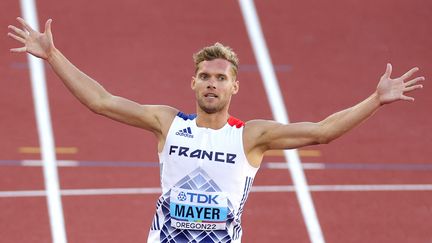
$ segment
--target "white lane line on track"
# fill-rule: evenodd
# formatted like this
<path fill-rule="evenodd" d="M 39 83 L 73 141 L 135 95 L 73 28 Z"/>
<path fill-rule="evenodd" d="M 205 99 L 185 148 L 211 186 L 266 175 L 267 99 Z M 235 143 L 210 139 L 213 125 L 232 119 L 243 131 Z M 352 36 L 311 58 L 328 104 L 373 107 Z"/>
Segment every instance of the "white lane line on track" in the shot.
<path fill-rule="evenodd" d="M 373 185 L 309 185 L 309 190 L 315 192 L 359 192 L 382 191 L 432 191 L 432 184 L 377 184 Z M 278 185 L 274 186 L 257 186 L 252 188 L 252 192 L 293 192 L 294 190 L 293 186 L 287 185 L 283 185 L 281 186 Z"/>
<path fill-rule="evenodd" d="M 301 165 L 304 170 L 324 170 L 325 168 L 325 164 L 323 163 L 302 163 Z M 272 169 L 288 169 L 290 164 L 289 163 L 271 162 L 267 162 L 266 164 L 267 168 Z"/>
<path fill-rule="evenodd" d="M 45 75 L 43 61 L 28 54 L 27 55 L 28 61 L 30 68 L 30 72 L 36 117 L 39 141 L 42 154 L 43 167 L 45 186 L 47 193 L 47 200 L 50 222 L 52 239 L 54 243 L 67 243 L 63 214 L 58 176 L 56 165 L 56 158 L 54 140 L 52 129 L 47 93 Z M 21 0 L 20 3 L 23 17 L 35 30 L 39 30 L 38 20 L 36 6 L 34 0 Z"/>
<path fill-rule="evenodd" d="M 388 171 L 390 170 L 395 171 L 432 171 L 432 163 L 415 163 L 411 162 L 405 163 L 352 163 L 310 162 L 308 163 L 301 163 L 303 170 L 365 170 Z M 131 161 L 88 161 L 66 160 L 57 160 L 57 167 L 109 167 L 113 168 L 120 167 L 128 168 L 137 167 L 150 167 L 159 168 L 159 162 Z M 14 166 L 37 167 L 42 166 L 42 160 L 0 160 L 0 166 Z M 289 164 L 285 162 L 265 162 L 261 165 L 261 169 L 280 169 L 284 170 L 288 169 Z"/>
<path fill-rule="evenodd" d="M 79 167 L 80 163 L 79 161 L 65 160 L 58 160 L 56 161 L 57 167 Z M 36 167 L 43 166 L 42 161 L 38 160 L 25 160 L 21 161 L 21 163 L 22 166 Z"/>
<path fill-rule="evenodd" d="M 374 192 L 372 191 L 381 192 L 410 191 L 432 191 L 432 184 L 376 184 L 372 185 L 310 185 L 308 190 L 315 192 Z M 61 190 L 61 196 L 71 196 L 108 195 L 139 195 L 152 194 L 159 195 L 162 190 L 158 187 L 151 187 L 147 188 L 109 188 L 87 189 L 65 189 Z M 41 197 L 46 196 L 46 190 L 28 190 L 26 191 L 0 191 L 0 198 L 31 197 Z M 267 186 L 253 186 L 251 192 L 263 193 L 282 192 L 295 192 L 295 187 L 291 185 L 271 185 Z"/>
<path fill-rule="evenodd" d="M 80 161 L 68 160 L 57 160 L 56 163 L 57 163 L 57 167 L 80 167 Z M 270 169 L 288 169 L 289 164 L 285 163 L 277 162 L 266 162 L 266 167 Z M 22 160 L 20 163 L 21 166 L 34 167 L 38 167 L 43 165 L 41 160 Z M 302 163 L 303 170 L 304 169 L 309 169 L 307 170 L 316 169 L 325 169 L 325 164 L 323 163 Z M 153 163 L 158 165 L 160 165 L 156 162 Z M 120 166 L 122 162 L 118 162 Z M 102 164 L 105 162 L 98 162 Z"/>
<path fill-rule="evenodd" d="M 57 167 L 80 167 L 80 161 L 66 160 L 57 160 Z M 325 164 L 323 163 L 302 163 L 302 168 L 306 170 L 321 170 L 325 169 Z M 275 162 L 266 162 L 265 166 L 270 169 L 289 169 L 289 164 L 287 163 Z M 20 162 L 21 166 L 35 167 L 42 166 L 42 161 L 38 160 L 24 160 Z M 158 165 L 160 165 L 156 162 L 153 162 Z M 103 161 L 99 163 L 103 164 Z M 121 162 L 118 163 L 121 164 Z"/>
<path fill-rule="evenodd" d="M 260 23 L 253 0 L 239 0 L 240 6 L 249 37 L 252 45 L 255 56 L 270 104 L 273 115 L 276 121 L 285 124 L 289 123 L 288 115 L 284 103 L 270 56 L 264 37 Z M 308 233 L 310 239 L 312 243 L 325 243 L 324 236 L 321 229 L 310 192 L 309 192 L 307 183 L 297 150 L 285 150 L 284 153 L 286 159 L 289 164 L 289 170 L 296 189 L 296 193 Z"/>

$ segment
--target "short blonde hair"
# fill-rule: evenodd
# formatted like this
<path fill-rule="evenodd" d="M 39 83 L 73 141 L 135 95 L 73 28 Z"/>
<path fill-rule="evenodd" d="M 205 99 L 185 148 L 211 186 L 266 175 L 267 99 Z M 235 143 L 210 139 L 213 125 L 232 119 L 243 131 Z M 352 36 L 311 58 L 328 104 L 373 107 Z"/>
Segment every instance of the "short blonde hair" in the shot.
<path fill-rule="evenodd" d="M 222 44 L 218 42 L 217 41 L 214 45 L 205 47 L 193 55 L 194 62 L 195 66 L 195 72 L 196 74 L 199 68 L 199 64 L 204 61 L 210 61 L 216 59 L 224 59 L 228 61 L 232 64 L 232 71 L 235 78 L 237 76 L 239 61 L 236 53 L 229 46 L 225 46 Z"/>

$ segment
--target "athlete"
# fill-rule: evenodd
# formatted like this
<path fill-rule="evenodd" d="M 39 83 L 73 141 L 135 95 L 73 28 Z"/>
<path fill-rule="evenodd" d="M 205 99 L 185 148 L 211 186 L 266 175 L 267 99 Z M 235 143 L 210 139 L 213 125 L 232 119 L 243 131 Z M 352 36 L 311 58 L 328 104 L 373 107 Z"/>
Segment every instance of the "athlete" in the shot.
<path fill-rule="evenodd" d="M 148 238 L 148 242 L 240 242 L 242 234 L 241 223 L 241 214 L 255 175 L 267 150 L 296 148 L 314 144 L 326 144 L 344 134 L 368 118 L 382 106 L 401 100 L 406 101 L 415 101 L 405 94 L 424 87 L 417 83 L 426 79 L 422 77 L 412 77 L 419 68 L 413 68 L 400 77 L 391 79 L 392 66 L 388 64 L 385 72 L 380 79 L 376 91 L 365 100 L 354 106 L 331 115 L 320 122 L 306 122 L 286 124 L 265 120 L 253 120 L 245 123 L 229 115 L 229 107 L 231 99 L 239 90 L 239 82 L 237 78 L 238 60 L 235 53 L 230 48 L 218 43 L 204 48 L 194 55 L 196 71 L 191 81 L 191 87 L 196 97 L 196 114 L 188 115 L 172 107 L 160 105 L 142 105 L 121 97 L 112 95 L 99 84 L 78 69 L 54 46 L 51 28 L 52 19 L 46 21 L 44 33 L 40 33 L 34 30 L 21 18 L 16 18 L 22 25 L 22 29 L 10 25 L 8 35 L 25 46 L 11 49 L 12 53 L 28 53 L 46 60 L 74 96 L 93 112 L 132 126 L 140 127 L 153 133 L 157 137 L 161 172 L 162 194 L 157 202 L 157 207 Z"/>

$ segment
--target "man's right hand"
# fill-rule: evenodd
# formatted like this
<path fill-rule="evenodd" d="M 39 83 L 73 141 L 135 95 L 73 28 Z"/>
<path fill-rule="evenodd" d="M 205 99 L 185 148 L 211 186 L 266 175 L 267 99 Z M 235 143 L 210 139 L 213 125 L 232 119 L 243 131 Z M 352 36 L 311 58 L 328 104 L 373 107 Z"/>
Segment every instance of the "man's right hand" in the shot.
<path fill-rule="evenodd" d="M 37 57 L 47 60 L 54 49 L 55 49 L 51 30 L 51 26 L 52 20 L 50 19 L 46 21 L 45 27 L 45 31 L 42 33 L 36 31 L 27 24 L 22 18 L 18 17 L 17 20 L 23 25 L 23 29 L 18 28 L 12 25 L 7 26 L 12 33 L 8 32 L 8 36 L 18 41 L 24 45 L 23 47 L 15 48 L 10 49 L 11 52 L 20 53 L 27 52 Z"/>
<path fill-rule="evenodd" d="M 158 139 L 158 148 L 161 152 L 165 142 L 165 138 L 172 121 L 178 112 L 178 110 L 169 106 L 159 105 L 142 105 L 127 99 L 113 95 L 103 88 L 103 86 L 80 70 L 67 59 L 59 50 L 54 47 L 51 29 L 51 18 L 45 23 L 45 31 L 41 33 L 33 29 L 21 18 L 17 18 L 18 22 L 22 24 L 22 30 L 12 25 L 8 26 L 10 32 L 8 36 L 25 45 L 22 47 L 10 49 L 13 53 L 22 53 L 26 52 L 43 59 L 47 60 L 52 69 L 59 77 L 74 96 L 89 109 L 94 112 L 120 122 L 147 130 L 155 134 Z"/>

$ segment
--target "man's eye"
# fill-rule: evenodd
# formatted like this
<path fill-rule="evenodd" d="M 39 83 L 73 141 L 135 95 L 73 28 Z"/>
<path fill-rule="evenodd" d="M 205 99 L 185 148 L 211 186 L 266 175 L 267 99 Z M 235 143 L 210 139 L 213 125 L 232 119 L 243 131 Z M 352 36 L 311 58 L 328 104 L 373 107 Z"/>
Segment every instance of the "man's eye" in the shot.
<path fill-rule="evenodd" d="M 205 74 L 201 74 L 200 77 L 202 79 L 207 79 L 208 77 L 209 76 Z"/>
<path fill-rule="evenodd" d="M 227 78 L 224 76 L 220 76 L 219 75 L 218 80 L 223 81 Z"/>

